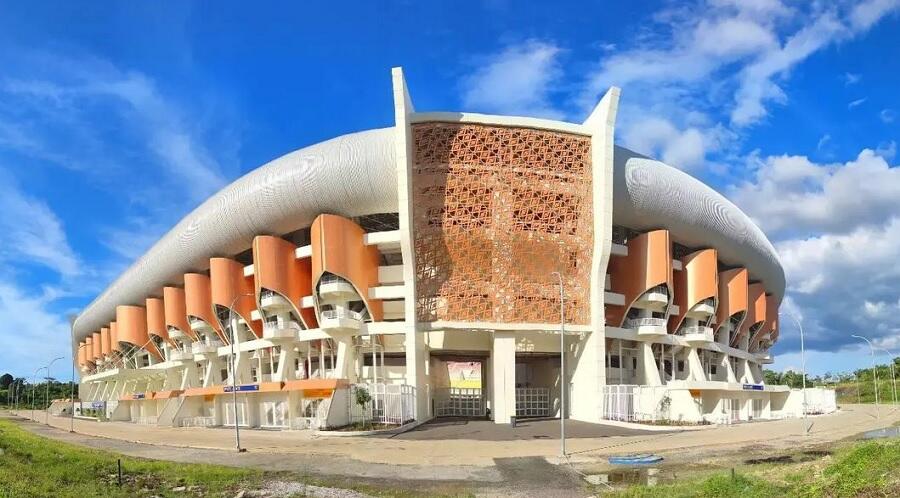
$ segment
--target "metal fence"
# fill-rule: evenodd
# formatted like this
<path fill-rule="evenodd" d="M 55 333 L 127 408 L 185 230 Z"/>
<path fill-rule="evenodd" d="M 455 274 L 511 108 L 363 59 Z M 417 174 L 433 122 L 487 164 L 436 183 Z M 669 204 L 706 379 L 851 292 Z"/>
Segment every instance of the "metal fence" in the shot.
<path fill-rule="evenodd" d="M 359 384 L 351 386 L 348 401 L 349 407 L 349 419 L 351 423 L 367 421 L 386 424 L 401 425 L 415 419 L 416 392 L 414 386 L 395 384 L 372 383 L 368 384 Z M 357 392 L 364 388 L 372 399 L 363 405 L 356 404 Z"/>
<path fill-rule="evenodd" d="M 437 417 L 448 416 L 480 417 L 485 416 L 485 405 L 483 397 L 483 390 L 480 388 L 444 388 L 435 390 L 435 413 Z"/>
<path fill-rule="evenodd" d="M 550 415 L 550 388 L 516 388 L 515 394 L 516 402 L 516 417 L 546 417 Z"/>
<path fill-rule="evenodd" d="M 629 422 L 652 422 L 668 418 L 667 394 L 667 389 L 663 386 L 617 385 L 608 385 L 603 387 L 603 418 L 607 420 L 613 420 Z"/>
<path fill-rule="evenodd" d="M 195 417 L 188 417 L 181 419 L 181 427 L 211 427 L 216 425 L 215 417 L 206 417 L 199 416 Z"/>

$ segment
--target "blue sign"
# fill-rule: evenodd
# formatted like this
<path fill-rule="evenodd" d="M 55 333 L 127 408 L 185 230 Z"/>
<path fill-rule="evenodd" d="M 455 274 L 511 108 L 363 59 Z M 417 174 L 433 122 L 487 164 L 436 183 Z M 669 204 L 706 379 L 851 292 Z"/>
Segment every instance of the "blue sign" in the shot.
<path fill-rule="evenodd" d="M 132 399 L 137 400 L 143 399 L 145 398 L 145 394 L 143 393 L 136 393 L 138 394 L 133 394 Z"/>
<path fill-rule="evenodd" d="M 254 384 L 254 385 L 225 386 L 224 385 L 223 392 L 227 393 L 236 392 L 248 392 L 259 391 L 259 385 Z"/>
<path fill-rule="evenodd" d="M 763 391 L 764 389 L 764 385 L 747 384 L 743 384 L 742 386 L 743 390 Z"/>
<path fill-rule="evenodd" d="M 97 410 L 106 408 L 105 407 L 105 401 L 95 401 L 91 403 L 91 407 Z"/>

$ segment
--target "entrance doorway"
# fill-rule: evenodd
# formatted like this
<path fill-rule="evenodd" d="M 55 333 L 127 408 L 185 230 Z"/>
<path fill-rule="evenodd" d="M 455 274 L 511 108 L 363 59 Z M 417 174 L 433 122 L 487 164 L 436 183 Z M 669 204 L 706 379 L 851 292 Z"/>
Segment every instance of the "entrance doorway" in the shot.
<path fill-rule="evenodd" d="M 516 390 L 515 394 L 517 418 L 557 416 L 559 412 L 560 396 L 559 384 L 560 380 L 560 362 L 558 353 L 517 353 L 516 358 Z"/>
<path fill-rule="evenodd" d="M 480 418 L 486 416 L 484 374 L 484 367 L 485 363 L 483 358 L 458 356 L 432 356 L 432 385 L 434 386 L 433 403 L 434 414 L 438 417 L 471 417 Z"/>

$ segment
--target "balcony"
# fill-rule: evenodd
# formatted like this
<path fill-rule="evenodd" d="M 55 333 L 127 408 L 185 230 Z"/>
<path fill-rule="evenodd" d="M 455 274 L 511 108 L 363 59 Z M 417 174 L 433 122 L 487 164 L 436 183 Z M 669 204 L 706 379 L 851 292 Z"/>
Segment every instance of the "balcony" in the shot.
<path fill-rule="evenodd" d="M 635 302 L 635 306 L 648 309 L 660 309 L 668 304 L 668 288 L 663 285 L 659 285 L 650 289 L 642 294 Z"/>
<path fill-rule="evenodd" d="M 714 337 L 713 328 L 706 326 L 691 326 L 682 328 L 682 331 L 684 338 L 688 343 L 697 344 L 709 343 L 714 342 Z"/>
<path fill-rule="evenodd" d="M 319 323 L 320 328 L 324 330 L 334 330 L 359 331 L 363 319 L 360 313 L 349 310 L 327 310 L 322 312 Z"/>
<path fill-rule="evenodd" d="M 190 341 L 192 340 L 189 335 L 177 328 L 171 327 L 167 330 L 171 339 L 182 341 Z"/>
<path fill-rule="evenodd" d="M 192 343 L 191 348 L 192 352 L 196 354 L 216 354 L 218 348 L 223 346 L 224 344 L 220 341 L 215 340 L 215 341 Z"/>
<path fill-rule="evenodd" d="M 190 326 L 192 331 L 195 331 L 211 329 L 213 328 L 205 321 L 199 318 L 191 317 L 190 320 Z"/>
<path fill-rule="evenodd" d="M 645 317 L 643 318 L 626 319 L 625 328 L 631 329 L 636 331 L 639 337 L 651 337 L 664 336 L 667 334 L 666 325 L 666 320 L 662 318 Z"/>
<path fill-rule="evenodd" d="M 190 348 L 186 348 L 183 350 L 174 350 L 170 351 L 168 360 L 172 361 L 193 361 L 193 353 Z"/>
<path fill-rule="evenodd" d="M 262 290 L 260 298 L 260 308 L 264 311 L 272 313 L 277 313 L 287 311 L 292 308 L 291 303 L 281 295 L 269 290 Z"/>
<path fill-rule="evenodd" d="M 322 276 L 319 284 L 318 291 L 319 298 L 323 300 L 349 301 L 357 299 L 358 295 L 354 287 L 347 281 L 340 277 L 331 274 Z"/>
<path fill-rule="evenodd" d="M 291 321 L 282 323 L 275 322 L 269 323 L 265 323 L 263 327 L 263 338 L 272 340 L 277 339 L 296 339 L 298 332 L 303 328 L 296 322 Z"/>

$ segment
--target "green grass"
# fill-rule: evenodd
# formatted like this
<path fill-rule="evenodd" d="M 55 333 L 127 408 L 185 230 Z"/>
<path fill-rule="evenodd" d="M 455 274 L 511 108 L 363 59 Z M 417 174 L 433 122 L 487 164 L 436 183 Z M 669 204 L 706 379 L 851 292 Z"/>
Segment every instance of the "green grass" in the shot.
<path fill-rule="evenodd" d="M 835 390 L 838 404 L 874 403 L 875 399 L 875 393 L 874 384 L 871 377 L 860 382 L 858 386 L 856 382 L 842 383 L 833 386 Z M 879 376 L 879 402 L 888 405 L 893 402 L 893 392 L 891 380 Z M 898 381 L 898 397 L 900 397 L 900 379 Z"/>
<path fill-rule="evenodd" d="M 104 451 L 85 448 L 46 439 L 28 432 L 8 420 L 0 420 L 0 497 L 127 497 L 156 495 L 161 496 L 185 496 L 170 490 L 179 486 L 198 486 L 208 496 L 224 495 L 232 496 L 241 488 L 251 487 L 260 481 L 262 472 L 212 465 L 175 463 L 126 457 Z M 122 487 L 117 486 L 117 461 L 120 457 L 122 461 L 124 483 Z"/>
<path fill-rule="evenodd" d="M 703 478 L 687 480 L 668 485 L 650 487 L 637 486 L 607 495 L 620 497 L 663 498 L 694 497 L 738 497 L 745 498 L 793 497 L 812 498 L 823 497 L 900 496 L 900 439 L 854 443 L 838 451 L 828 463 L 760 466 L 759 470 L 752 470 L 736 474 L 733 479 L 729 473 L 719 473 Z"/>

